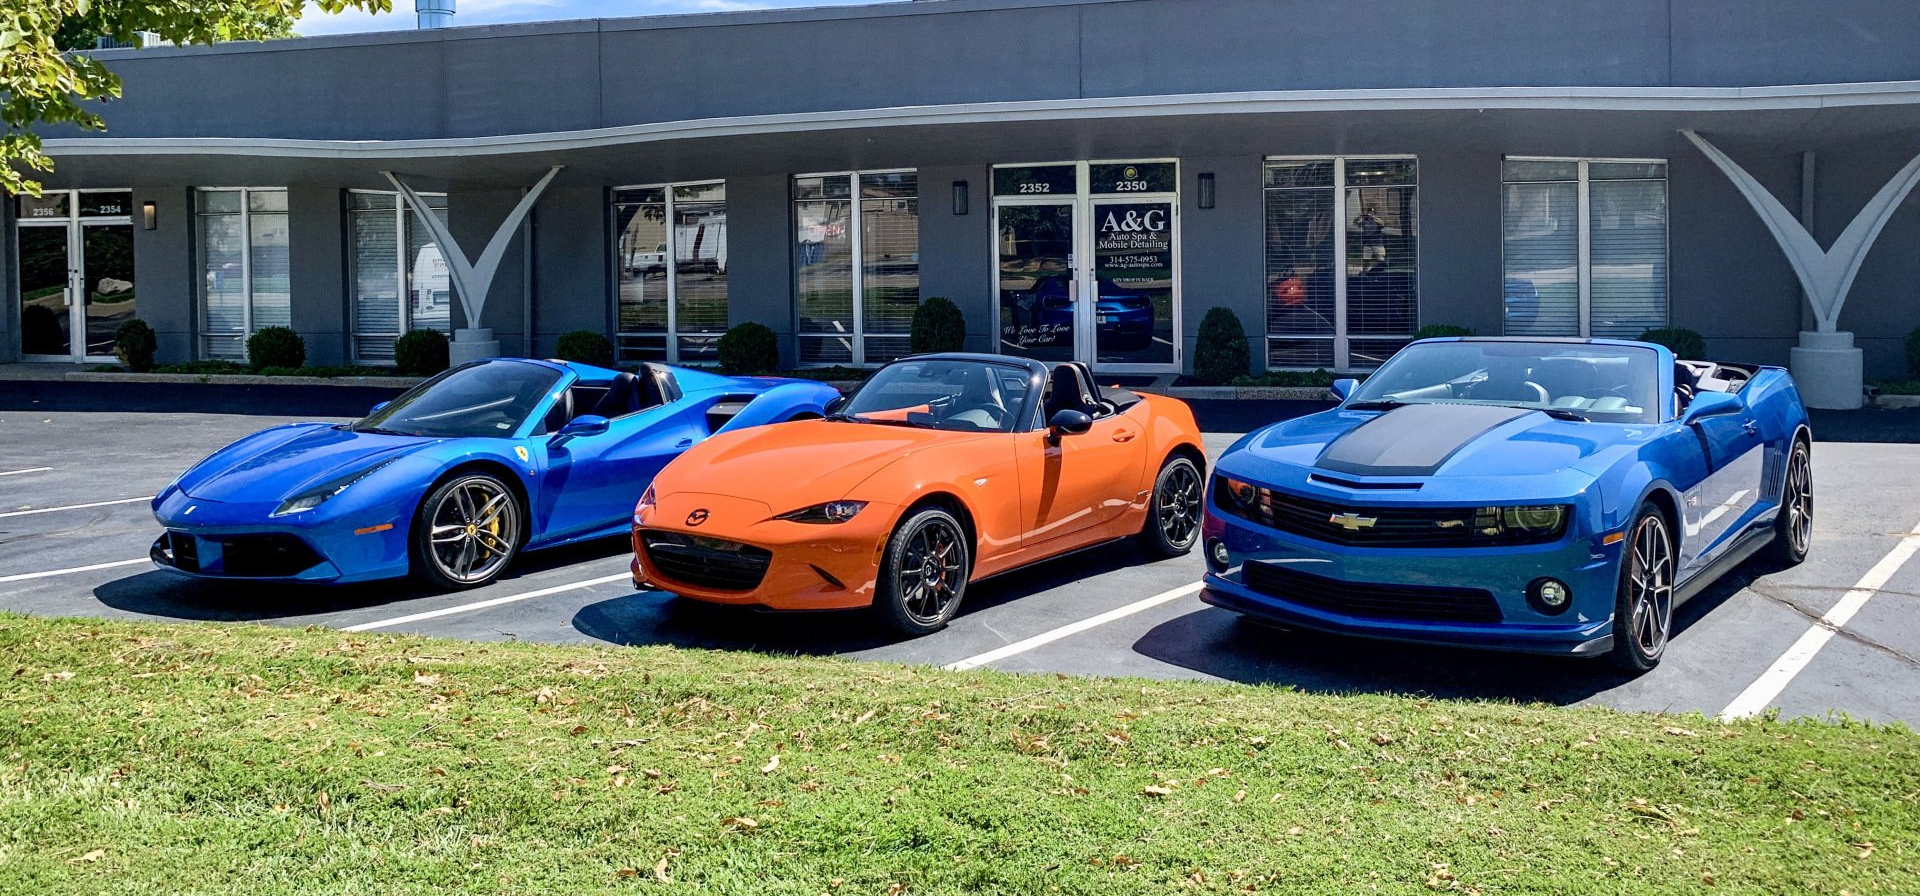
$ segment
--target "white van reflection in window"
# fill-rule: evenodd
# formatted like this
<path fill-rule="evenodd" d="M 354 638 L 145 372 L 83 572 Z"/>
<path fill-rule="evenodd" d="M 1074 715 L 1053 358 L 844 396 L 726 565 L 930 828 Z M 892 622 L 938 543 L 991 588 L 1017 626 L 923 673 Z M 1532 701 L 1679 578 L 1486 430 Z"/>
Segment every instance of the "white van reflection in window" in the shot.
<path fill-rule="evenodd" d="M 449 328 L 451 299 L 449 274 L 445 259 L 437 246 L 429 244 L 420 248 L 416 254 L 410 274 L 410 301 L 413 326 L 445 330 Z"/>

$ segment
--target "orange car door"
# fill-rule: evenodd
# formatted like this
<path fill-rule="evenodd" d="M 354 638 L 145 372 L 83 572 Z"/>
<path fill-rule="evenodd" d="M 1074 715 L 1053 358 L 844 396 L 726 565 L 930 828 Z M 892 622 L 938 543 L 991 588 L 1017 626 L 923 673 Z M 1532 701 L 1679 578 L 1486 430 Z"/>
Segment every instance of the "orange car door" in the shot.
<path fill-rule="evenodd" d="M 1126 414 L 1097 417 L 1088 433 L 1062 436 L 1051 442 L 1045 430 L 1021 434 L 1019 463 L 1023 514 L 1026 519 L 1021 551 L 1053 552 L 1102 536 L 1091 530 L 1114 519 L 1136 498 L 1145 443 L 1141 425 Z"/>

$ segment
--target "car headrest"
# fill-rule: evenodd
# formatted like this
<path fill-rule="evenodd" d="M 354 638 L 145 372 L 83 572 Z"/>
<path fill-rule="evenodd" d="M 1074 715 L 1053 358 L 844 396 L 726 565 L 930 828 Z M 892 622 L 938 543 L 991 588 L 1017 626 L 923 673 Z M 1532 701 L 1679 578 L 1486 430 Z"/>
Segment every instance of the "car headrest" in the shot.
<path fill-rule="evenodd" d="M 1077 368 L 1073 364 L 1063 363 L 1055 367 L 1050 378 L 1049 390 L 1046 398 L 1045 414 L 1049 418 L 1061 410 L 1074 410 L 1091 414 L 1091 396 L 1087 394 Z"/>
<path fill-rule="evenodd" d="M 622 372 L 614 377 L 607 392 L 596 404 L 590 413 L 611 419 L 628 415 L 649 405 L 643 403 L 644 379 L 633 374 Z"/>

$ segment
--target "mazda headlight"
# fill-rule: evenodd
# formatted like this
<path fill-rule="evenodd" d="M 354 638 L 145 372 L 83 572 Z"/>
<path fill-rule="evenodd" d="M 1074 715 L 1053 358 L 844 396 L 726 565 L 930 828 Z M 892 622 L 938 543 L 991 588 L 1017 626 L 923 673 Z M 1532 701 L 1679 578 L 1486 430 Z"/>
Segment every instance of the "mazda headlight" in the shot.
<path fill-rule="evenodd" d="M 354 484 L 394 461 L 395 457 L 386 459 L 366 468 L 333 479 L 286 499 L 270 516 L 277 517 L 313 510 Z"/>
<path fill-rule="evenodd" d="M 824 503 L 777 515 L 773 518 L 780 520 L 814 524 L 833 524 L 845 522 L 855 517 L 869 502 L 840 500 Z"/>
<path fill-rule="evenodd" d="M 633 514 L 633 521 L 636 526 L 641 524 L 640 517 L 642 513 L 652 509 L 657 502 L 656 492 L 654 487 L 651 483 L 645 490 L 635 506 Z"/>

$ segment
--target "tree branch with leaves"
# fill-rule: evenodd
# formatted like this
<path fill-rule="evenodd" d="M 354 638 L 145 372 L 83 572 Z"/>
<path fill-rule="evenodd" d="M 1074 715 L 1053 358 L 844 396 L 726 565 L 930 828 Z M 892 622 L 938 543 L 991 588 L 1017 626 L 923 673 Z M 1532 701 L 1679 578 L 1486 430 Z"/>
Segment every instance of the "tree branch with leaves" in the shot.
<path fill-rule="evenodd" d="M 0 0 L 0 120 L 6 128 L 0 139 L 0 188 L 11 194 L 40 194 L 41 185 L 33 174 L 53 171 L 53 160 L 45 154 L 38 130 L 42 125 L 69 125 L 88 130 L 105 130 L 106 122 L 93 107 L 121 96 L 121 79 L 85 52 L 96 36 L 132 43 L 144 32 L 157 36 L 160 41 L 183 45 L 290 37 L 309 0 Z M 391 12 L 393 0 L 312 0 L 311 6 L 329 15 L 352 7 L 372 12 Z"/>

